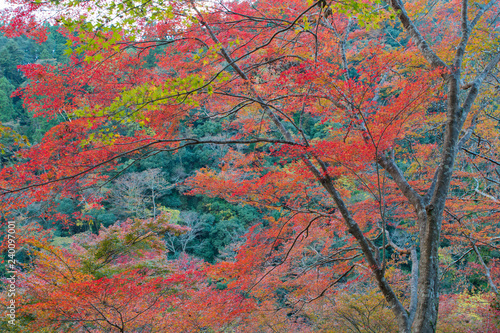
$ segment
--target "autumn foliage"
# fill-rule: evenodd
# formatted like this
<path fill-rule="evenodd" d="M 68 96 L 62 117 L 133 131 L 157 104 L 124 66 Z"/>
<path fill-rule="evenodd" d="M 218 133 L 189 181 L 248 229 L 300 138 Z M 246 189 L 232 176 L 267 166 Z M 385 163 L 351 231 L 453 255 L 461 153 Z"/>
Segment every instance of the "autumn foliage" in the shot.
<path fill-rule="evenodd" d="M 4 12 L 4 33 L 9 36 L 26 34 L 43 42 L 46 29 L 39 21 L 43 11 L 59 10 L 54 23 L 67 39 L 69 61 L 64 64 L 25 64 L 19 67 L 28 82 L 14 92 L 34 116 L 57 121 L 36 145 L 16 148 L 16 161 L 0 168 L 0 210 L 4 221 L 18 217 L 20 211 L 40 202 L 48 203 L 43 215 L 63 224 L 89 219 L 84 210 L 71 216 L 59 213 L 54 199 L 84 200 L 87 209 L 104 209 L 106 196 L 91 192 L 116 178 L 132 164 L 166 152 L 173 154 L 195 146 L 226 147 L 218 162 L 203 166 L 181 181 L 185 196 L 202 196 L 257 208 L 263 215 L 240 239 L 234 256 L 209 264 L 185 255 L 169 260 L 163 236 L 188 232 L 167 209 L 161 216 L 123 221 L 90 234 L 75 235 L 69 248 L 58 247 L 36 235 L 23 242 L 31 258 L 22 268 L 19 299 L 26 332 L 40 329 L 64 331 L 117 332 L 370 332 L 472 332 L 500 330 L 498 288 L 500 263 L 498 257 L 500 207 L 498 73 L 500 30 L 500 4 L 495 1 L 385 1 L 260 1 L 208 3 L 193 1 L 123 2 L 103 1 L 35 3 L 15 0 L 18 6 Z M 215 135 L 199 135 L 198 127 L 209 123 L 219 129 Z M 475 279 L 481 290 L 467 288 L 469 279 Z"/>

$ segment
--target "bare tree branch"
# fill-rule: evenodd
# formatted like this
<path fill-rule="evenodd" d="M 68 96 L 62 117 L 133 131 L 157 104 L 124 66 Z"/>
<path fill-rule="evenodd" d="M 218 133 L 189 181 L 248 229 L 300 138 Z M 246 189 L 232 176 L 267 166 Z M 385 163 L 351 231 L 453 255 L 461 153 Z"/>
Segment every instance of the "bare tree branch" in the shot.
<path fill-rule="evenodd" d="M 439 67 L 448 68 L 444 61 L 439 58 L 430 47 L 429 45 L 420 32 L 409 17 L 407 13 L 401 0 L 389 0 L 389 3 L 393 9 L 406 30 L 414 40 L 417 46 L 422 53 L 422 54 L 431 66 L 435 67 Z"/>

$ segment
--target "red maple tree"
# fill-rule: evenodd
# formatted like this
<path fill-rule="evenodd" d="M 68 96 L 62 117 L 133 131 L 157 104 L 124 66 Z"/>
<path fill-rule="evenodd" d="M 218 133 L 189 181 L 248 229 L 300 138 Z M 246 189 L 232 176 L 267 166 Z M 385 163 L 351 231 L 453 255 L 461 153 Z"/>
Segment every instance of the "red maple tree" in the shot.
<path fill-rule="evenodd" d="M 219 197 L 231 202 L 265 207 L 269 213 L 260 225 L 251 229 L 234 262 L 221 262 L 210 271 L 214 278 L 252 293 L 262 304 L 295 310 L 330 292 L 336 284 L 352 281 L 374 281 L 392 311 L 400 332 L 434 332 L 438 320 L 440 248 L 445 245 L 457 254 L 471 247 L 476 254 L 494 292 L 496 285 L 488 266 L 481 257 L 479 247 L 493 246 L 498 240 L 498 174 L 497 95 L 499 4 L 495 1 L 412 2 L 405 5 L 399 0 L 391 0 L 385 5 L 377 1 L 319 2 L 294 1 L 223 2 L 206 6 L 194 1 L 127 3 L 90 1 L 65 8 L 66 2 L 31 4 L 8 11 L 13 21 L 4 31 L 42 36 L 34 24 L 38 10 L 52 6 L 65 10 L 59 20 L 73 51 L 69 64 L 21 66 L 30 83 L 17 92 L 35 116 L 68 118 L 52 128 L 38 145 L 22 150 L 19 163 L 0 170 L 0 185 L 4 199 L 0 207 L 5 215 L 14 207 L 48 199 L 54 194 L 73 196 L 75 187 L 87 187 L 104 181 L 123 158 L 143 159 L 162 151 L 175 151 L 193 145 L 212 144 L 232 147 L 217 168 L 204 168 L 186 182 L 195 194 Z M 195 137 L 190 130 L 197 122 L 218 122 L 224 131 L 218 137 Z M 146 54 L 159 45 L 165 48 L 152 68 L 144 66 Z M 72 15 L 88 8 L 103 14 L 86 20 Z M 286 289 L 288 296 L 276 303 L 275 289 Z M 400 273 L 404 264 L 412 271 L 407 277 Z"/>

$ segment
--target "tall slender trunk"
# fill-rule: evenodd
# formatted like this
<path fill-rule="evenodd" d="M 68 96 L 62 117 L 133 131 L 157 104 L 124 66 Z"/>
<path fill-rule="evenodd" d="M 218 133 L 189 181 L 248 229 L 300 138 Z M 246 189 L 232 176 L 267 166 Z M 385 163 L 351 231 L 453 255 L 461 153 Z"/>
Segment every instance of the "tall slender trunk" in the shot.
<path fill-rule="evenodd" d="M 440 232 L 446 199 L 452 177 L 459 139 L 459 134 L 463 124 L 462 113 L 463 109 L 459 107 L 459 86 L 460 70 L 447 76 L 448 89 L 447 120 L 444 142 L 440 166 L 437 174 L 436 187 L 429 203 L 425 208 L 426 212 L 425 220 L 420 220 L 420 251 L 421 257 L 419 267 L 418 300 L 414 324 L 414 331 L 420 333 L 435 332 L 437 323 L 439 300 L 439 281 L 438 272 L 439 266 L 438 251 L 440 243 Z"/>

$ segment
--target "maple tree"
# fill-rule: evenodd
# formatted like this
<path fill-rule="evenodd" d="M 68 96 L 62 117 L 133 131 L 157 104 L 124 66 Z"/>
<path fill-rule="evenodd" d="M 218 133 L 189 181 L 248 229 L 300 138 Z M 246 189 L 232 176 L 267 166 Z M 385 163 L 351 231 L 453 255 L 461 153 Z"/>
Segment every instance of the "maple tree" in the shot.
<path fill-rule="evenodd" d="M 248 307 L 242 296 L 228 290 L 222 291 L 209 288 L 204 269 L 199 261 L 186 257 L 176 262 L 167 260 L 165 247 L 160 235 L 167 233 L 183 234 L 187 229 L 173 223 L 176 211 L 162 213 L 158 218 L 128 220 L 108 228 L 101 228 L 98 235 L 85 234 L 74 237 L 71 249 L 62 249 L 33 238 L 27 240 L 33 260 L 20 277 L 18 301 L 26 322 L 20 331 L 35 332 L 40 327 L 51 330 L 100 332 L 161 331 L 171 330 L 180 332 L 203 327 L 217 329 L 228 325 L 228 320 Z M 220 304 L 221 305 L 203 309 L 203 304 Z M 2 302 L 7 297 L 3 294 Z"/>
<path fill-rule="evenodd" d="M 261 309 L 280 307 L 294 314 L 340 285 L 362 281 L 375 284 L 391 309 L 400 332 L 435 332 L 438 322 L 440 259 L 446 251 L 458 254 L 473 252 L 492 292 L 498 295 L 494 261 L 486 262 L 480 250 L 498 248 L 498 136 L 498 74 L 500 30 L 498 1 L 399 1 L 273 1 L 201 3 L 193 1 L 121 2 L 105 1 L 69 2 L 19 2 L 17 7 L 4 13 L 11 23 L 3 28 L 7 35 L 27 34 L 41 41 L 46 37 L 46 27 L 37 23 L 42 11 L 57 10 L 60 30 L 68 39 L 69 64 L 29 64 L 20 67 L 30 83 L 16 91 L 35 117 L 64 119 L 49 130 L 39 144 L 19 151 L 19 162 L 0 170 L 1 209 L 6 219 L 16 207 L 50 199 L 54 196 L 78 197 L 76 189 L 100 185 L 121 172 L 124 159 L 139 161 L 162 152 L 173 152 L 196 145 L 228 146 L 218 166 L 203 168 L 185 181 L 190 194 L 222 198 L 229 202 L 262 207 L 267 213 L 261 224 L 251 228 L 234 259 L 212 266 L 209 275 L 220 283 L 247 292 L 260 302 Z M 220 128 L 217 135 L 197 137 L 194 126 L 209 122 Z M 144 66 L 149 53 L 161 46 L 154 66 Z M 103 197 L 88 196 L 86 204 L 98 207 Z M 287 293 L 277 302 L 276 289 Z"/>

